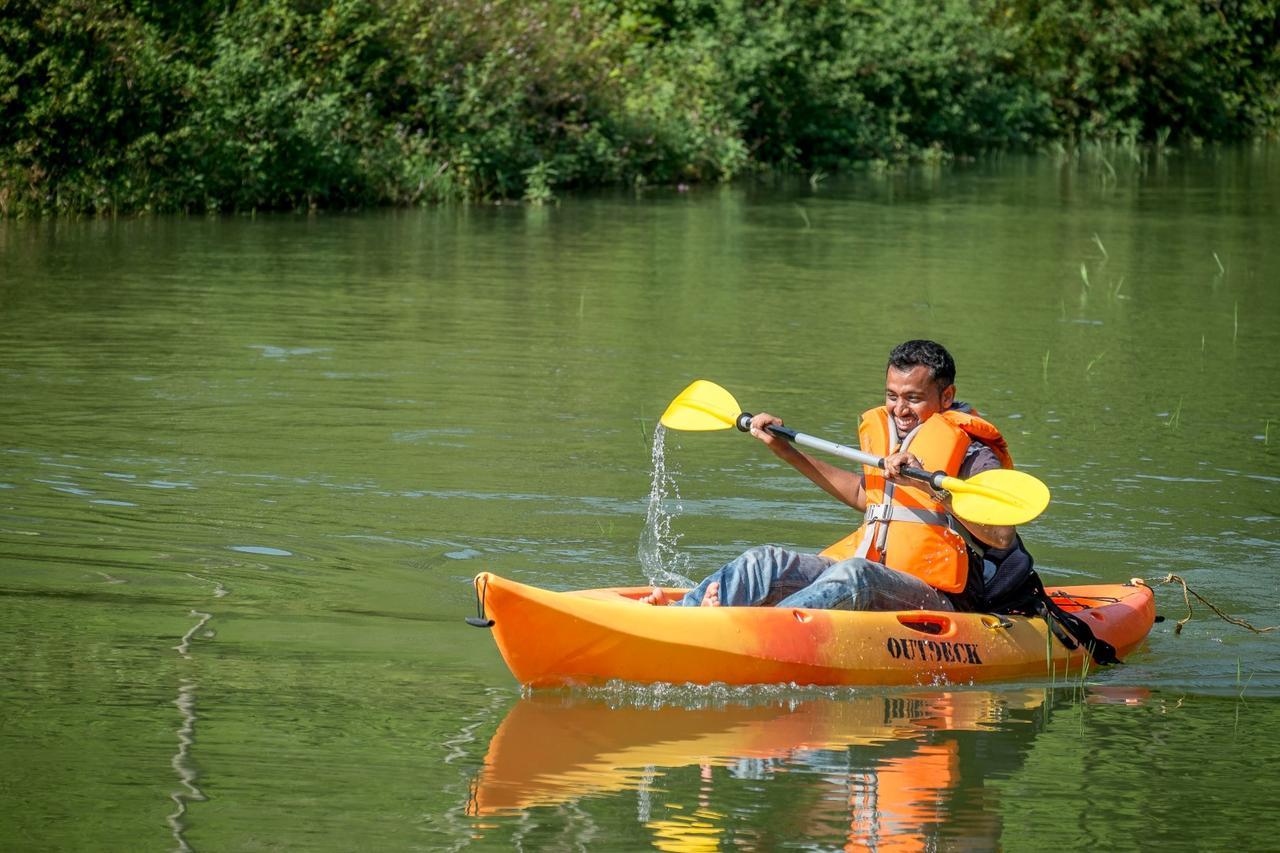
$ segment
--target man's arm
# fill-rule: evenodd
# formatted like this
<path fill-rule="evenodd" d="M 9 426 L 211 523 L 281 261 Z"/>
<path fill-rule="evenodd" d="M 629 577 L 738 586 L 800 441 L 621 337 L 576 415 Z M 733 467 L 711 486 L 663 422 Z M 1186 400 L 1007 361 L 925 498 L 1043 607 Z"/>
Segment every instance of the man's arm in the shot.
<path fill-rule="evenodd" d="M 859 511 L 865 511 L 866 499 L 862 475 L 815 458 L 799 450 L 786 440 L 773 435 L 767 431 L 767 426 L 784 424 L 780 419 L 767 413 L 761 413 L 752 417 L 750 433 L 767 445 L 773 453 L 794 467 L 835 499 Z"/>
<path fill-rule="evenodd" d="M 988 545 L 997 548 L 1006 549 L 1012 546 L 1016 538 L 1016 527 L 1011 526 L 986 525 L 954 515 L 951 496 L 949 494 L 942 502 L 946 510 L 962 524 L 975 538 Z"/>

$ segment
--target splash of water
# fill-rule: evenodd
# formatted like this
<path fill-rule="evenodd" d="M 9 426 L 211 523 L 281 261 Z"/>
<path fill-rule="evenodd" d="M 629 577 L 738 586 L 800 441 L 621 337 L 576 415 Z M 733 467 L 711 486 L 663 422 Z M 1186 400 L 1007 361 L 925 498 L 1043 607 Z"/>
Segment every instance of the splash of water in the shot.
<path fill-rule="evenodd" d="M 678 551 L 679 534 L 673 533 L 672 522 L 682 509 L 681 500 L 675 478 L 676 468 L 668 468 L 665 456 L 666 429 L 658 423 L 653 434 L 651 463 L 652 473 L 645 525 L 641 533 L 638 549 L 638 559 L 651 584 L 666 586 L 688 587 L 696 585 L 685 576 L 690 569 L 688 557 Z"/>

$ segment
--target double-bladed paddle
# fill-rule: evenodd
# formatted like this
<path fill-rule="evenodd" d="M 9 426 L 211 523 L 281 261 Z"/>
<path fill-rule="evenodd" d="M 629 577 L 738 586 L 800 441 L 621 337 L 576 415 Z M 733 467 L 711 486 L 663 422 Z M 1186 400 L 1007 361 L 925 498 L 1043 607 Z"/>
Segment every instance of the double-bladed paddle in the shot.
<path fill-rule="evenodd" d="M 1027 473 L 1011 469 L 995 469 L 982 472 L 966 480 L 950 476 L 943 471 L 930 472 L 912 467 L 903 467 L 900 474 L 952 493 L 952 509 L 960 518 L 986 525 L 1016 526 L 1034 519 L 1047 507 L 1051 495 L 1044 483 Z M 752 415 L 742 411 L 737 402 L 727 390 L 707 380 L 697 380 L 682 391 L 667 408 L 659 421 L 666 427 L 686 431 L 708 431 L 735 427 L 744 432 L 749 431 Z M 781 426 L 768 426 L 770 433 L 793 443 L 878 468 L 884 469 L 884 458 Z"/>

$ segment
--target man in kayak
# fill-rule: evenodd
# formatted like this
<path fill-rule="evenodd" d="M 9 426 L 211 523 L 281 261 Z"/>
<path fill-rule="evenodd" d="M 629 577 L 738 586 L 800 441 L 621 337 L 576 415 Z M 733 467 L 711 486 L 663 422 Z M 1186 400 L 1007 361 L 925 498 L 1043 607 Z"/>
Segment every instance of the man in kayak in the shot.
<path fill-rule="evenodd" d="M 837 500 L 865 513 L 864 523 L 852 534 L 816 555 L 772 546 L 754 547 L 718 570 L 680 599 L 669 601 L 658 587 L 644 599 L 647 603 L 686 606 L 735 606 L 768 605 L 802 608 L 862 610 L 988 610 L 1002 595 L 1020 590 L 1031 575 L 1032 562 L 1014 527 L 986 525 L 960 519 L 951 510 L 951 494 L 899 475 L 904 466 L 943 471 L 962 480 L 992 468 L 1013 466 L 1000 431 L 955 397 L 955 362 L 947 350 L 935 341 L 910 340 L 892 349 L 886 369 L 885 404 L 863 413 L 858 433 L 862 450 L 884 457 L 884 470 L 867 466 L 855 473 L 809 455 L 766 429 L 784 421 L 766 412 L 752 417 L 750 433 Z"/>

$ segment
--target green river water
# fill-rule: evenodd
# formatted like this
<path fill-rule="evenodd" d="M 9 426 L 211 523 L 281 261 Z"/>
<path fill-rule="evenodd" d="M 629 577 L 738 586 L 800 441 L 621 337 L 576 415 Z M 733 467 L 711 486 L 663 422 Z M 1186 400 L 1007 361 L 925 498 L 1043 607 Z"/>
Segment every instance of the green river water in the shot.
<path fill-rule="evenodd" d="M 553 589 L 640 584 L 665 571 L 698 577 L 753 543 L 820 548 L 852 529 L 851 515 L 754 442 L 731 433 L 666 435 L 669 496 L 659 548 L 647 527 L 656 417 L 693 377 L 719 381 L 749 410 L 769 410 L 813 434 L 853 441 L 859 412 L 880 401 L 886 352 L 906 337 L 937 337 L 957 356 L 960 394 L 1004 428 L 1020 466 L 1049 483 L 1055 501 L 1024 533 L 1044 577 L 1059 584 L 1179 575 L 1221 608 L 1261 628 L 1280 620 L 1280 149 L 1255 148 L 1062 163 L 1042 157 L 809 183 L 580 195 L 548 207 L 461 207 L 355 214 L 0 224 L 0 850 L 838 849 L 1280 849 L 1280 638 L 1225 624 L 1202 606 L 1180 635 L 1181 589 L 1156 589 L 1163 621 L 1126 664 L 1071 682 L 876 690 L 611 685 L 603 689 L 521 694 L 487 634 L 461 621 L 475 610 L 470 578 L 482 569 Z"/>

